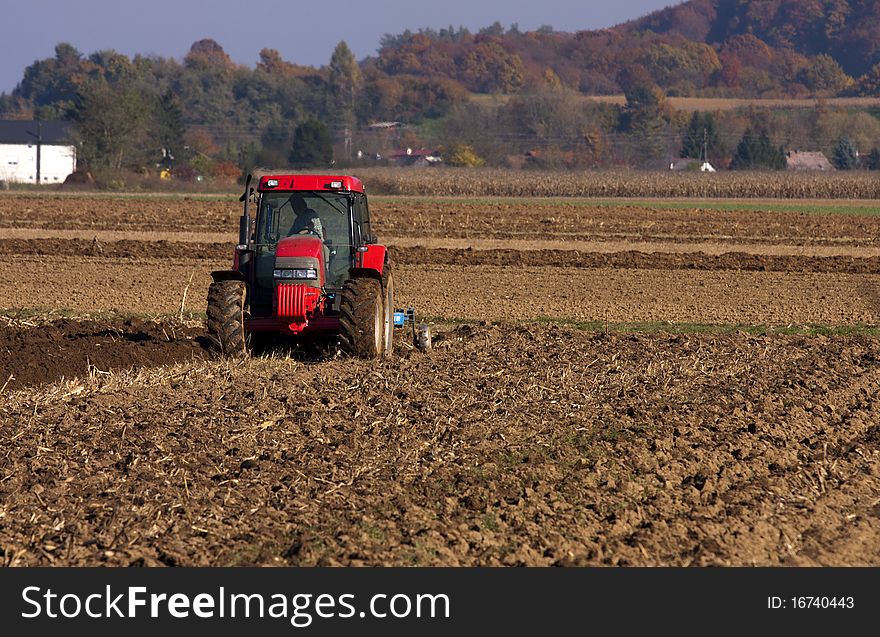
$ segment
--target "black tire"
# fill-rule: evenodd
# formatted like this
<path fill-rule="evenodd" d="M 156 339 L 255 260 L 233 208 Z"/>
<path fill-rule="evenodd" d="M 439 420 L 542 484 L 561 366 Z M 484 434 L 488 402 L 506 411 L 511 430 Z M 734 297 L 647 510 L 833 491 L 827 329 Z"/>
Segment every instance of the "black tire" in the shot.
<path fill-rule="evenodd" d="M 246 329 L 246 322 L 249 316 L 246 298 L 247 290 L 245 282 L 234 280 L 225 280 L 212 283 L 209 288 L 206 325 L 209 338 L 216 350 L 225 357 L 234 358 L 249 356 L 249 340 Z"/>
<path fill-rule="evenodd" d="M 393 351 L 394 315 L 394 293 L 393 278 L 390 264 L 386 264 L 383 276 L 383 292 L 384 336 L 384 356 L 390 356 Z"/>
<path fill-rule="evenodd" d="M 370 359 L 382 356 L 384 352 L 384 307 L 381 281 L 372 278 L 361 277 L 346 280 L 343 286 L 340 302 L 340 341 L 344 350 L 354 356 Z"/>

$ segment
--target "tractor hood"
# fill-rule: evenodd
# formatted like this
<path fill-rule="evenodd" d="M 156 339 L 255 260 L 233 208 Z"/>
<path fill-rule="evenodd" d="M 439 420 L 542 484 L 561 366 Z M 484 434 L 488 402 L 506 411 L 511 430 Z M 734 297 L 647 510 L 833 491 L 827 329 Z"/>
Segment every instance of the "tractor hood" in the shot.
<path fill-rule="evenodd" d="M 276 277 L 276 288 L 278 283 L 287 282 L 288 279 L 298 281 L 313 287 L 321 288 L 325 285 L 326 269 L 329 250 L 317 236 L 292 236 L 281 240 L 277 243 L 274 264 L 274 270 L 292 271 L 314 270 L 317 274 L 317 278 L 297 276 L 297 272 L 285 272 L 289 276 Z"/>
<path fill-rule="evenodd" d="M 301 257 L 318 259 L 321 263 L 324 257 L 323 250 L 323 244 L 319 237 L 312 236 L 292 236 L 280 240 L 277 245 L 276 250 L 276 257 Z"/>

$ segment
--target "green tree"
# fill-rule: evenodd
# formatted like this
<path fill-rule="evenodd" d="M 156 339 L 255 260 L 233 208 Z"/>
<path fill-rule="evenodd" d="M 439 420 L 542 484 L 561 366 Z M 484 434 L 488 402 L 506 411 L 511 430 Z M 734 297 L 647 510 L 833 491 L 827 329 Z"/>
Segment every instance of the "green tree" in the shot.
<path fill-rule="evenodd" d="M 360 68 L 352 52 L 345 41 L 340 41 L 333 51 L 330 62 L 329 85 L 329 94 L 331 115 L 334 126 L 344 132 L 344 153 L 345 159 L 350 160 L 352 151 L 351 142 L 356 125 L 358 97 L 361 90 L 362 80 Z"/>
<path fill-rule="evenodd" d="M 460 65 L 460 71 L 462 82 L 474 91 L 488 93 L 514 93 L 522 87 L 525 75 L 525 68 L 521 57 L 517 54 L 509 52 L 496 41 L 484 41 L 476 44 L 462 59 Z"/>
<path fill-rule="evenodd" d="M 664 110 L 665 96 L 662 90 L 653 83 L 645 70 L 640 66 L 622 71 L 618 80 L 624 91 L 626 102 L 620 117 L 619 130 L 628 134 L 634 148 L 640 156 L 639 160 L 641 164 L 645 158 L 651 159 L 659 156 L 665 151 L 666 141 L 666 123 L 664 119 Z"/>
<path fill-rule="evenodd" d="M 798 74 L 798 79 L 809 89 L 814 93 L 835 94 L 851 86 L 854 82 L 833 58 L 824 54 L 818 56 L 812 60 L 811 64 Z"/>
<path fill-rule="evenodd" d="M 118 169 L 140 165 L 145 159 L 148 117 L 149 109 L 140 92 L 129 86 L 112 86 L 102 79 L 88 81 L 78 92 L 75 105 L 68 114 L 75 123 L 82 141 L 82 156 L 92 168 L 103 168 Z"/>
<path fill-rule="evenodd" d="M 736 149 L 731 166 L 732 169 L 767 169 L 780 170 L 785 168 L 786 162 L 784 150 L 780 147 L 774 147 L 765 129 L 754 130 L 750 128 L 746 130 Z"/>
<path fill-rule="evenodd" d="M 298 169 L 331 164 L 333 152 L 331 135 L 325 124 L 313 117 L 305 121 L 294 130 L 293 145 L 289 158 L 290 164 Z"/>
<path fill-rule="evenodd" d="M 712 74 L 721 69 L 721 63 L 715 50 L 708 44 L 689 42 L 677 46 L 661 43 L 648 47 L 640 59 L 641 64 L 648 70 L 656 83 L 669 89 L 689 87 L 693 90 L 705 86 Z"/>
<path fill-rule="evenodd" d="M 495 21 L 491 26 L 480 28 L 478 32 L 480 35 L 497 36 L 502 36 L 505 32 L 503 25 L 499 21 Z"/>
<path fill-rule="evenodd" d="M 109 83 L 114 84 L 118 82 L 130 82 L 134 80 L 136 75 L 136 69 L 127 56 L 119 53 L 111 49 L 99 51 L 94 53 L 89 56 L 89 61 L 100 69 L 104 77 Z"/>
<path fill-rule="evenodd" d="M 859 79 L 857 89 L 858 94 L 862 96 L 880 96 L 880 64 L 875 64 L 869 71 Z"/>
<path fill-rule="evenodd" d="M 38 117 L 46 119 L 58 118 L 75 105 L 77 93 L 91 68 L 89 63 L 82 59 L 82 54 L 69 43 L 59 43 L 55 48 L 55 57 L 36 61 L 25 69 L 22 80 L 12 94 L 31 103 Z"/>
<path fill-rule="evenodd" d="M 285 153 L 289 153 L 293 142 L 292 136 L 293 128 L 288 120 L 282 117 L 276 117 L 271 120 L 265 128 L 260 138 L 260 142 L 263 149 L 281 153 L 282 158 Z"/>
<path fill-rule="evenodd" d="M 855 143 L 850 138 L 840 138 L 835 146 L 832 158 L 832 162 L 837 169 L 842 170 L 851 170 L 858 167 L 858 153 Z"/>
<path fill-rule="evenodd" d="M 865 165 L 868 170 L 880 170 L 880 149 L 875 147 L 868 156 L 866 160 Z"/>
<path fill-rule="evenodd" d="M 722 146 L 714 115 L 710 112 L 702 113 L 696 110 L 692 115 L 688 125 L 682 132 L 682 146 L 680 153 L 681 158 L 706 159 L 715 158 L 723 154 Z M 708 152 L 707 157 L 703 157 L 704 142 Z"/>
<path fill-rule="evenodd" d="M 183 122 L 183 108 L 179 98 L 172 91 L 167 91 L 157 99 L 153 115 L 152 138 L 155 144 L 159 144 L 161 149 L 165 149 L 169 154 L 176 156 L 183 150 L 186 128 Z"/>
<path fill-rule="evenodd" d="M 354 116 L 357 104 L 357 99 L 361 86 L 361 75 L 360 68 L 352 52 L 345 41 L 340 41 L 333 51 L 330 62 L 329 84 L 331 95 L 331 101 L 338 125 L 353 128 L 355 124 Z"/>

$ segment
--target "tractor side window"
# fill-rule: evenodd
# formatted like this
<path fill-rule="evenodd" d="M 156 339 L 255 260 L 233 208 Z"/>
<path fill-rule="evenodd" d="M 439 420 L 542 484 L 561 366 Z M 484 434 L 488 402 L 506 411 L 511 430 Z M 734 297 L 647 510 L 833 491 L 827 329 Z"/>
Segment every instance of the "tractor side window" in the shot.
<path fill-rule="evenodd" d="M 359 222 L 358 224 L 360 232 L 360 236 L 357 239 L 359 243 L 365 243 L 368 238 L 372 235 L 368 206 L 366 198 L 364 195 L 357 195 L 356 200 L 356 216 Z"/>
<path fill-rule="evenodd" d="M 277 235 L 277 219 L 274 213 L 273 207 L 271 203 L 267 203 L 265 210 L 264 221 L 264 231 L 261 243 L 274 243 L 274 240 Z"/>
<path fill-rule="evenodd" d="M 369 211 L 368 202 L 367 198 L 363 195 L 361 198 L 363 202 L 363 215 L 362 220 L 364 231 L 365 236 L 370 237 L 372 241 L 373 236 Z"/>

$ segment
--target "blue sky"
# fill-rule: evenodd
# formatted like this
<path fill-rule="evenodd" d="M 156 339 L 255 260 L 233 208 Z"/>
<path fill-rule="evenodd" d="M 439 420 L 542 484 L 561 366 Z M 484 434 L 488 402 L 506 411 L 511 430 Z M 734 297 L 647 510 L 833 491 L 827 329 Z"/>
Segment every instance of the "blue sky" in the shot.
<path fill-rule="evenodd" d="M 631 19 L 676 2 L 672 0 L 616 0 L 612 2 L 578 2 L 574 0 L 544 0 L 516 3 L 509 0 L 337 0 L 330 2 L 304 2 L 273 0 L 218 0 L 153 2 L 122 0 L 5 0 L 0 15 L 0 92 L 10 92 L 21 78 L 24 68 L 35 60 L 52 56 L 55 44 L 66 40 L 85 54 L 109 48 L 131 56 L 137 53 L 182 59 L 193 42 L 206 37 L 216 39 L 237 63 L 254 66 L 261 48 L 276 48 L 287 61 L 316 66 L 326 64 L 336 43 L 344 39 L 360 59 L 375 53 L 382 35 L 427 27 L 464 26 L 474 31 L 497 20 L 507 27 L 516 22 L 523 31 L 547 24 L 562 32 L 607 27 Z"/>

